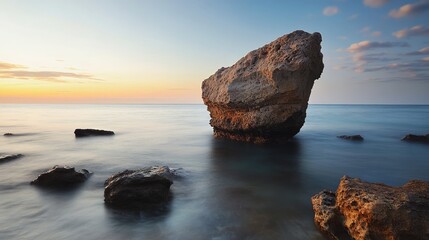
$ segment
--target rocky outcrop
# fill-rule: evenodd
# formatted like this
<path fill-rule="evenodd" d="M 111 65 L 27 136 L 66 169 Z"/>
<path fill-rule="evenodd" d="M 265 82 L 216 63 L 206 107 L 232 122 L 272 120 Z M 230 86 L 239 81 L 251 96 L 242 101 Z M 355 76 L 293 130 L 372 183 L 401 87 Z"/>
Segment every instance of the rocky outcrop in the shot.
<path fill-rule="evenodd" d="M 288 139 L 298 133 L 304 124 L 309 97 L 315 80 L 320 77 L 324 66 L 322 61 L 321 44 L 322 39 L 319 33 L 310 34 L 303 31 L 296 31 L 286 35 L 258 49 L 251 52 L 230 67 L 220 69 L 202 83 L 202 99 L 207 106 L 211 117 L 210 124 L 213 128 L 215 137 L 223 137 L 235 140 L 254 142 L 262 142 Z"/>
<path fill-rule="evenodd" d="M 10 136 L 14 136 L 14 134 L 10 133 L 6 133 L 3 135 L 7 137 Z"/>
<path fill-rule="evenodd" d="M 360 135 L 340 135 L 342 136 L 337 136 L 337 138 L 346 139 L 344 140 L 358 141 L 362 141 L 365 139 Z"/>
<path fill-rule="evenodd" d="M 170 197 L 170 187 L 172 184 L 174 175 L 167 166 L 154 166 L 136 170 L 126 170 L 112 176 L 105 181 L 104 200 L 106 204 L 116 207 L 137 209 L 144 208 L 151 205 L 163 203 L 167 201 Z"/>
<path fill-rule="evenodd" d="M 382 184 L 364 182 L 358 179 L 345 176 L 341 180 L 336 193 L 324 191 L 312 197 L 312 202 L 315 213 L 315 222 L 318 227 L 332 239 L 380 240 L 391 239 L 413 239 L 418 240 L 429 239 L 429 182 L 413 180 L 400 187 L 393 187 Z M 340 235 L 348 232 L 348 236 Z"/>
<path fill-rule="evenodd" d="M 405 136 L 402 139 L 403 141 L 414 142 L 429 143 L 429 134 L 425 135 L 419 135 L 409 134 Z"/>
<path fill-rule="evenodd" d="M 0 155 L 0 163 L 2 163 L 10 161 L 23 157 L 25 155 L 19 154 L 13 154 L 9 155 Z"/>
<path fill-rule="evenodd" d="M 95 129 L 76 129 L 74 132 L 75 136 L 78 137 L 98 136 L 106 136 L 112 135 L 116 134 L 112 131 L 103 130 Z"/>
<path fill-rule="evenodd" d="M 51 169 L 44 173 L 40 175 L 33 181 L 30 183 L 35 185 L 47 187 L 68 187 L 75 186 L 87 180 L 92 173 L 85 169 L 80 170 L 82 171 L 77 172 L 74 167 L 64 166 L 60 166 L 56 165 Z"/>

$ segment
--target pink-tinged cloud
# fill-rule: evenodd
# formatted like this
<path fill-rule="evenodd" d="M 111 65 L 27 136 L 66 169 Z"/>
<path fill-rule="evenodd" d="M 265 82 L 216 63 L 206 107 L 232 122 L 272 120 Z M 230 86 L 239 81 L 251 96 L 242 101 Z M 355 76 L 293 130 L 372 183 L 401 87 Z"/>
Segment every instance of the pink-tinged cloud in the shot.
<path fill-rule="evenodd" d="M 370 34 L 375 37 L 379 37 L 383 34 L 379 31 L 375 31 Z"/>
<path fill-rule="evenodd" d="M 42 81 L 57 82 L 66 83 L 64 82 L 69 82 L 70 79 L 85 80 L 100 80 L 91 75 L 87 74 L 76 73 L 70 72 L 46 71 L 33 71 L 21 70 L 19 69 L 26 68 L 25 66 L 9 63 L 4 62 L 0 62 L 0 78 L 15 79 L 38 80 Z"/>
<path fill-rule="evenodd" d="M 326 16 L 332 16 L 338 13 L 339 12 L 339 8 L 335 6 L 328 6 L 330 7 L 325 7 L 323 11 L 323 14 Z"/>
<path fill-rule="evenodd" d="M 364 5 L 375 8 L 376 7 L 380 7 L 384 5 L 389 2 L 391 1 L 389 0 L 365 0 L 363 1 Z"/>
<path fill-rule="evenodd" d="M 407 53 L 406 55 L 429 55 L 429 47 L 424 47 L 426 48 L 423 48 L 417 51 Z"/>
<path fill-rule="evenodd" d="M 425 28 L 427 27 L 421 25 L 417 25 L 408 29 L 403 29 L 399 31 L 393 33 L 393 35 L 397 38 L 403 38 L 411 36 L 429 36 L 429 28 Z"/>
<path fill-rule="evenodd" d="M 429 62 L 429 57 L 426 57 L 422 59 L 422 61 L 427 62 Z"/>
<path fill-rule="evenodd" d="M 4 62 L 0 62 L 0 70 L 5 69 L 10 69 L 25 68 L 25 67 L 20 65 Z"/>
<path fill-rule="evenodd" d="M 404 42 L 376 42 L 366 41 L 362 41 L 360 42 L 351 44 L 346 50 L 352 53 L 353 53 L 367 50 L 381 48 L 401 47 L 406 47 L 410 46 L 406 43 Z"/>
<path fill-rule="evenodd" d="M 390 11 L 389 16 L 393 17 L 394 18 L 400 18 L 408 16 L 414 16 L 422 13 L 429 10 L 429 1 L 425 0 L 426 1 L 422 1 L 415 3 L 411 4 L 407 4 L 402 6 L 398 9 L 393 9 L 395 10 Z"/>

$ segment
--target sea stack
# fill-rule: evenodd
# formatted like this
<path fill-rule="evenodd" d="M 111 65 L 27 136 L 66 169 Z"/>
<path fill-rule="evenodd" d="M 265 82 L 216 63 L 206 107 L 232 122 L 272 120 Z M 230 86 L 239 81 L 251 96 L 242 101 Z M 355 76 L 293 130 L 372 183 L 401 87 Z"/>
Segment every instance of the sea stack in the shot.
<path fill-rule="evenodd" d="M 320 33 L 311 34 L 303 31 L 295 31 L 280 38 L 260 48 L 249 53 L 232 66 L 220 69 L 202 83 L 202 99 L 207 106 L 211 117 L 210 124 L 213 128 L 215 137 L 219 137 L 242 141 L 261 143 L 269 141 L 280 141 L 289 139 L 298 133 L 303 125 L 305 120 L 309 97 L 315 80 L 320 77 L 324 67 L 322 59 L 321 46 L 322 37 Z"/>

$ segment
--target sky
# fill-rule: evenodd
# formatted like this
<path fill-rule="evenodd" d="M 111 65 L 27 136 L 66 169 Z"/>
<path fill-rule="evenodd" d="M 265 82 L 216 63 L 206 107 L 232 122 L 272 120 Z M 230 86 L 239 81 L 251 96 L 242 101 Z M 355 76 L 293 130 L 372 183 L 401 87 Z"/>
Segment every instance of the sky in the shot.
<path fill-rule="evenodd" d="M 429 0 L 303 0 L 297 1 L 209 0 L 159 0 L 155 1 L 105 0 L 40 0 L 36 1 L 18 0 L 1 0 L 0 5 L 0 103 L 201 103 L 201 82 L 220 68 L 232 65 L 247 53 L 264 45 L 285 34 L 298 30 L 321 33 L 325 67 L 320 79 L 316 80 L 309 103 L 360 104 L 429 104 Z"/>

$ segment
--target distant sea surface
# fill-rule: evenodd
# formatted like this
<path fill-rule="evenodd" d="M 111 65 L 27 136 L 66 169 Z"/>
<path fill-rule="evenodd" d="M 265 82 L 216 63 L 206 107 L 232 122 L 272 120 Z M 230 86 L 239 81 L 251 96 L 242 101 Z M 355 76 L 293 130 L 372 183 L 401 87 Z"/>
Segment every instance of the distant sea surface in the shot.
<path fill-rule="evenodd" d="M 369 181 L 398 186 L 411 179 L 429 180 L 429 145 L 403 142 L 401 138 L 408 133 L 429 134 L 429 106 L 389 105 L 309 105 L 306 122 L 300 133 L 289 142 L 281 145 L 255 145 L 214 139 L 205 105 L 24 105 L 2 104 L 0 108 L 0 154 L 25 154 L 22 158 L 0 164 L 0 239 L 151 239 L 211 239 L 215 240 L 246 239 L 324 239 L 313 224 L 313 213 L 310 201 L 311 196 L 324 189 L 335 190 L 342 176 L 347 175 Z M 173 198 L 164 208 L 150 212 L 131 212 L 114 210 L 105 206 L 103 199 L 104 181 L 112 174 L 127 169 L 134 169 L 153 165 L 166 165 L 184 170 L 184 177 L 175 181 L 172 187 Z M 28 183 L 54 165 L 69 165 L 80 169 L 84 168 L 94 172 L 91 178 L 80 187 L 71 191 L 56 191 L 37 188 Z M 115 131 L 116 135 L 111 137 L 75 138 L 73 131 L 77 128 L 95 128 Z M 353 142 L 336 138 L 344 134 L 360 134 L 366 139 L 362 142 Z M 11 137 L 2 136 L 8 132 L 21 135 Z"/>

